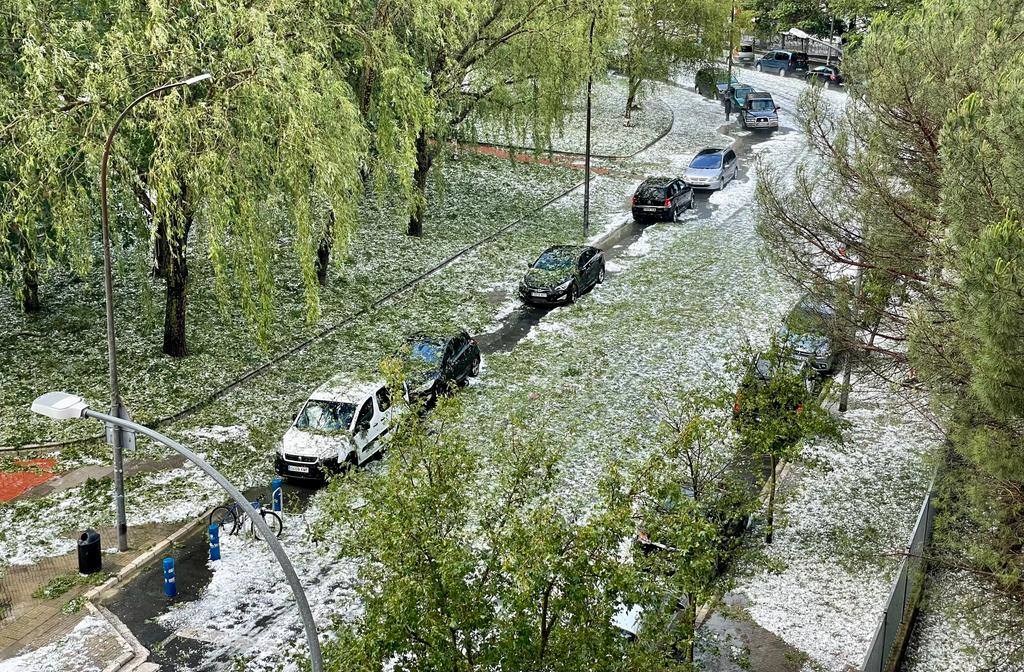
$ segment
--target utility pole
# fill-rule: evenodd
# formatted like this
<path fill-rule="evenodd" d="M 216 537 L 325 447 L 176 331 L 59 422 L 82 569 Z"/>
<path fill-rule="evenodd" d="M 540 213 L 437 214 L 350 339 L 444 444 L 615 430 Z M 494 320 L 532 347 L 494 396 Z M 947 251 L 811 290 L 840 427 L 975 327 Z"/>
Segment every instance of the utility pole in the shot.
<path fill-rule="evenodd" d="M 584 240 L 588 236 L 589 232 L 591 162 L 591 131 L 592 109 L 593 61 L 593 41 L 596 19 L 596 14 L 592 12 L 589 30 L 588 57 L 588 66 L 589 70 L 587 86 L 586 105 L 585 159 L 585 171 L 583 217 L 583 230 Z"/>
<path fill-rule="evenodd" d="M 728 88 L 731 88 L 733 64 L 734 38 L 734 29 L 736 9 L 735 0 L 732 0 L 731 5 L 729 36 L 728 68 L 727 79 Z"/>
<path fill-rule="evenodd" d="M 843 413 L 847 412 L 850 387 L 851 375 L 851 368 L 850 351 L 848 347 L 844 359 L 844 365 L 843 382 L 840 392 L 840 396 L 838 408 L 839 412 Z M 863 267 L 858 269 L 854 285 L 852 305 L 852 309 L 849 313 L 848 317 L 853 325 L 859 325 L 859 303 L 861 299 L 863 283 Z"/>
<path fill-rule="evenodd" d="M 102 240 L 104 263 L 104 283 L 109 376 L 111 397 L 110 416 L 131 422 L 131 418 L 120 396 L 114 319 L 112 265 L 110 246 L 108 203 L 108 164 L 115 133 L 130 111 L 146 98 L 180 86 L 191 86 L 211 78 L 209 72 L 194 77 L 160 86 L 143 93 L 127 106 L 116 119 L 108 134 L 102 155 L 100 181 Z M 125 506 L 123 452 L 125 448 L 132 449 L 135 444 L 135 432 L 127 425 L 108 423 L 106 433 L 107 443 L 112 446 L 113 460 L 113 476 L 118 550 L 123 552 L 128 550 Z"/>

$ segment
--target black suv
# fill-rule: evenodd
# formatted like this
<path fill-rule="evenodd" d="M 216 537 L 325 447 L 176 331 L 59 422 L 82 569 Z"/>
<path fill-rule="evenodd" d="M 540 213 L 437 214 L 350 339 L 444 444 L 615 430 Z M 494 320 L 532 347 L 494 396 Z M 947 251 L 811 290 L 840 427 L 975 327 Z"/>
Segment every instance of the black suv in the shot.
<path fill-rule="evenodd" d="M 591 246 L 571 245 L 551 246 L 531 264 L 519 287 L 520 298 L 528 304 L 544 304 L 549 305 L 574 302 L 582 293 L 602 282 L 605 277 L 605 264 L 602 250 Z"/>
<path fill-rule="evenodd" d="M 784 323 L 779 332 L 779 340 L 792 350 L 795 358 L 806 362 L 821 376 L 831 375 L 837 367 L 839 354 L 836 339 L 839 329 L 839 322 L 836 309 L 826 299 L 808 294 L 802 297 L 786 316 Z"/>
<path fill-rule="evenodd" d="M 645 180 L 637 189 L 632 199 L 632 214 L 635 221 L 640 222 L 649 219 L 659 219 L 667 221 L 673 221 L 678 217 L 679 213 L 693 207 L 694 203 L 693 191 L 681 178 L 659 177 L 652 177 Z"/>
<path fill-rule="evenodd" d="M 477 343 L 464 329 L 453 333 L 437 334 L 416 334 L 409 337 L 401 354 L 407 365 L 405 392 L 408 401 L 425 400 L 427 406 L 431 406 L 438 396 L 451 390 L 457 385 L 465 384 L 470 377 L 476 377 L 480 372 L 481 354 Z"/>

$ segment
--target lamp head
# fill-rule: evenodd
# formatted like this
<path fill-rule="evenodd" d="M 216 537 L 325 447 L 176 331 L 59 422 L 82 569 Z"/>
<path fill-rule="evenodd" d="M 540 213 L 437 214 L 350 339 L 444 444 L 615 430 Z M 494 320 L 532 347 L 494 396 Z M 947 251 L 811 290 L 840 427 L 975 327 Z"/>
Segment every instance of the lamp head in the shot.
<path fill-rule="evenodd" d="M 203 73 L 185 80 L 183 84 L 190 86 L 198 83 L 212 78 L 212 73 Z"/>
<path fill-rule="evenodd" d="M 88 403 L 81 397 L 63 392 L 48 392 L 35 399 L 30 407 L 32 411 L 55 420 L 74 419 L 83 417 L 84 413 L 88 408 Z"/>

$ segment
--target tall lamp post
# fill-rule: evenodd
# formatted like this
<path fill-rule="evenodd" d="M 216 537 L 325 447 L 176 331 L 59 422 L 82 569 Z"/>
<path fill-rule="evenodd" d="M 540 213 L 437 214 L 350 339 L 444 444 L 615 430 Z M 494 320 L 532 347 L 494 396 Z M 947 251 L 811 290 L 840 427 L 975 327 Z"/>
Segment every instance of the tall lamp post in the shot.
<path fill-rule="evenodd" d="M 131 418 L 121 399 L 119 388 L 113 304 L 112 269 L 110 242 L 108 206 L 108 163 L 115 133 L 129 112 L 144 99 L 180 86 L 190 86 L 211 78 L 212 74 L 204 73 L 196 76 L 157 87 L 140 95 L 122 111 L 109 131 L 102 156 L 100 180 L 102 235 L 104 262 L 104 282 L 109 375 L 111 396 L 110 415 L 130 422 Z M 107 423 L 107 440 L 113 450 L 114 484 L 118 548 L 121 552 L 128 550 L 124 492 L 123 449 L 134 447 L 134 431 L 126 425 Z"/>
<path fill-rule="evenodd" d="M 315 623 L 305 594 L 295 571 L 279 541 L 259 513 L 241 493 L 219 472 L 197 455 L 174 440 L 149 428 L 120 417 L 91 410 L 84 398 L 61 392 L 49 392 L 37 398 L 32 404 L 32 411 L 55 420 L 90 418 L 102 421 L 109 427 L 114 426 L 120 429 L 139 433 L 177 452 L 196 465 L 215 480 L 229 495 L 249 518 L 262 539 L 266 541 L 283 569 L 296 601 L 302 620 L 310 652 L 312 672 L 322 672 L 323 664 Z"/>
<path fill-rule="evenodd" d="M 585 171 L 583 217 L 583 230 L 584 238 L 588 237 L 589 229 L 591 159 L 592 90 L 593 78 L 593 41 L 596 19 L 596 14 L 592 13 L 589 31 L 588 56 L 588 66 L 589 70 L 587 86 L 585 149 Z"/>

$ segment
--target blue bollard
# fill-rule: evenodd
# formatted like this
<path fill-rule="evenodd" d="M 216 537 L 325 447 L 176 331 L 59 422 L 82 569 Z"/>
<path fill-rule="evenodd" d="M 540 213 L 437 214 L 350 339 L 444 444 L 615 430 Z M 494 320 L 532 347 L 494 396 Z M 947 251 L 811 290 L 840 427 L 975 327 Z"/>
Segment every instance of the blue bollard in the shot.
<path fill-rule="evenodd" d="M 163 561 L 163 571 L 164 579 L 163 584 L 164 595 L 167 597 L 176 597 L 175 563 L 173 557 L 165 557 Z"/>
<path fill-rule="evenodd" d="M 276 512 L 281 512 L 283 508 L 283 492 L 282 488 L 283 484 L 283 479 L 276 477 L 272 481 L 273 504 L 272 509 Z"/>
<path fill-rule="evenodd" d="M 219 525 L 212 524 L 208 526 L 209 540 L 209 559 L 212 561 L 216 561 L 221 559 L 219 539 Z"/>

